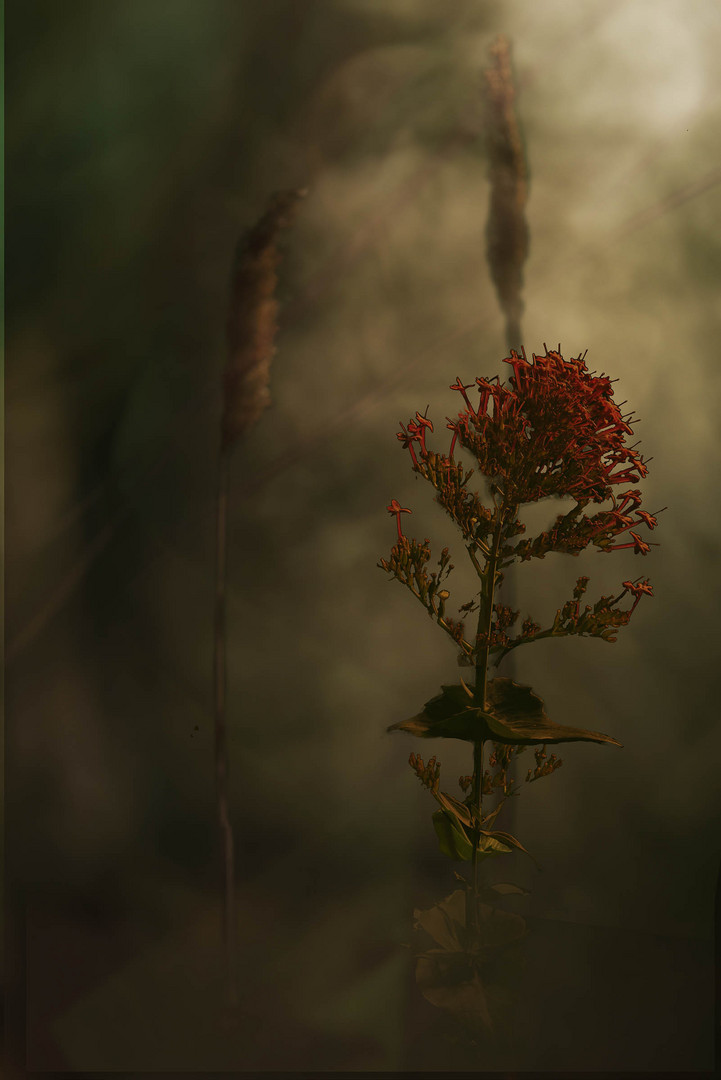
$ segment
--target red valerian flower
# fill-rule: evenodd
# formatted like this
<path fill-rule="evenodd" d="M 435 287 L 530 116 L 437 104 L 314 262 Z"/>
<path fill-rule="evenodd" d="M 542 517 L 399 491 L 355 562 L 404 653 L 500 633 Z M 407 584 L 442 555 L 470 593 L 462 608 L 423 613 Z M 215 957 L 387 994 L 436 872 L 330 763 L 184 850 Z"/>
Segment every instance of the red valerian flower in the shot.
<path fill-rule="evenodd" d="M 470 389 L 473 384 L 464 385 L 459 375 L 455 383 L 450 386 L 449 389 L 456 390 L 461 393 L 465 401 L 469 411 L 474 412 L 469 399 L 466 393 L 466 390 Z"/>
<path fill-rule="evenodd" d="M 408 422 L 408 430 L 409 448 L 413 440 L 419 441 L 423 455 L 427 453 L 425 442 L 426 430 L 427 429 L 433 432 L 433 427 L 432 422 L 425 416 L 416 411 L 416 419 Z M 405 437 L 402 433 L 398 433 L 397 437 L 405 442 Z"/>
<path fill-rule="evenodd" d="M 434 430 L 430 419 L 418 412 L 396 435 L 411 455 L 413 469 L 432 482 L 440 502 L 482 553 L 487 522 L 477 509 L 478 498 L 463 489 L 470 474 L 457 473 L 454 452 L 458 443 L 476 457 L 480 470 L 489 480 L 495 507 L 500 494 L 509 513 L 503 527 L 502 558 L 543 558 L 550 550 L 576 555 L 591 543 L 604 552 L 632 547 L 637 554 L 646 554 L 651 546 L 631 530 L 643 524 L 653 530 L 657 517 L 640 510 L 641 492 L 630 488 L 616 499 L 613 488 L 648 475 L 647 461 L 624 440 L 632 433 L 631 413 L 623 414 L 613 399 L 613 379 L 587 371 L 583 355 L 566 361 L 558 348 L 528 361 L 524 349 L 504 359 L 514 370 L 506 387 L 497 376 L 475 379 L 479 392 L 479 405 L 473 408 L 460 375 L 450 389 L 461 393 L 467 408 L 446 423 L 453 436 L 447 457 L 426 447 L 426 432 Z M 550 530 L 509 547 L 507 541 L 524 528 L 512 524 L 519 506 L 552 496 L 573 498 L 577 506 L 559 517 Z M 614 507 L 589 517 L 581 512 L 589 502 L 602 503 L 610 499 Z M 621 534 L 631 532 L 630 543 L 613 544 Z"/>
<path fill-rule="evenodd" d="M 624 581 L 622 584 L 624 588 L 635 596 L 639 596 L 643 594 L 653 596 L 652 586 L 647 578 L 636 583 L 629 581 Z"/>
<path fill-rule="evenodd" d="M 387 510 L 391 515 L 395 514 L 397 519 L 398 536 L 399 540 L 403 538 L 403 535 L 401 527 L 400 518 L 401 513 L 411 513 L 412 511 L 408 508 L 401 507 L 397 500 L 393 499 L 391 503 L 387 508 Z"/>
<path fill-rule="evenodd" d="M 409 449 L 414 468 L 418 468 L 418 463 L 413 444 L 416 441 L 420 441 L 418 431 L 407 430 L 400 421 L 401 431 L 397 433 L 396 437 L 403 445 L 404 449 Z M 409 422 L 409 429 L 412 427 Z"/>
<path fill-rule="evenodd" d="M 560 352 L 546 349 L 545 355 L 526 360 L 525 350 L 513 351 L 505 361 L 514 369 L 508 385 L 477 377 L 480 399 L 477 410 L 470 406 L 449 424 L 457 440 L 478 459 L 481 471 L 499 485 L 508 503 L 519 504 L 534 502 L 551 495 L 572 497 L 579 501 L 603 502 L 611 497 L 613 484 L 637 480 L 648 472 L 642 456 L 625 445 L 626 434 L 631 434 L 630 414 L 623 415 L 613 399 L 612 380 L 589 372 L 582 356 L 565 360 Z M 459 378 L 452 388 L 465 393 L 466 388 Z M 632 494 L 616 509 L 620 515 Z"/>
<path fill-rule="evenodd" d="M 448 456 L 452 461 L 453 457 L 453 453 L 457 439 L 458 439 L 460 425 L 458 420 L 451 421 L 448 417 L 449 421 L 446 426 L 453 432 L 453 436 L 450 447 Z"/>
<path fill-rule="evenodd" d="M 425 454 L 426 451 L 425 441 L 426 429 L 433 433 L 433 423 L 423 414 L 416 412 L 416 418 L 414 426 L 415 431 L 419 434 L 422 449 Z M 409 432 L 411 427 L 409 423 Z"/>
<path fill-rule="evenodd" d="M 643 523 L 645 523 L 650 530 L 654 529 L 658 523 L 655 515 L 652 515 L 645 511 L 641 510 L 636 510 L 637 517 L 641 519 Z M 660 513 L 661 511 L 656 512 Z"/>
<path fill-rule="evenodd" d="M 658 516 L 640 509 L 641 491 L 630 487 L 617 496 L 613 488 L 648 475 L 647 461 L 625 439 L 633 433 L 630 418 L 613 399 L 613 379 L 587 371 L 584 355 L 566 361 L 558 348 L 528 361 L 524 350 L 505 359 L 514 371 L 506 387 L 497 376 L 476 379 L 480 400 L 474 409 L 460 375 L 450 389 L 460 392 L 467 408 L 446 423 L 453 436 L 448 456 L 427 447 L 426 436 L 434 428 L 426 413 L 417 412 L 396 435 L 411 455 L 413 468 L 434 486 L 437 500 L 460 528 L 476 572 L 482 577 L 492 562 L 494 588 L 502 584 L 503 570 L 515 560 L 526 561 L 555 552 L 576 556 L 591 544 L 603 552 L 628 549 L 645 556 L 655 543 L 643 540 L 637 531 L 642 524 L 654 530 Z M 631 611 L 612 610 L 620 598 L 602 597 L 595 608 L 580 612 L 580 602 L 589 578 L 579 577 L 572 599 L 559 609 L 553 626 L 545 631 L 528 616 L 520 638 L 509 639 L 496 604 L 496 621 L 477 634 L 474 643 L 465 640 L 463 625 L 444 614 L 448 591 L 440 589 L 441 575 L 451 569 L 445 549 L 439 573 L 428 576 L 423 566 L 430 556 L 429 541 L 421 545 L 403 535 L 399 515 L 409 511 L 394 500 L 387 510 L 397 518 L 398 543 L 379 565 L 407 585 L 463 651 L 465 659 L 479 655 L 480 648 L 506 652 L 523 641 L 560 634 L 591 634 L 613 642 L 616 629 L 626 624 L 641 595 L 653 595 L 648 581 L 632 588 L 624 582 L 635 598 Z M 555 522 L 538 536 L 509 543 L 526 529 L 517 515 L 521 506 L 552 496 L 572 498 L 574 507 L 557 515 Z M 493 505 L 486 506 L 481 496 L 467 485 L 474 472 L 452 458 L 457 443 L 476 457 L 479 472 L 488 478 Z M 583 513 L 590 502 L 601 504 L 610 500 L 612 508 Z M 471 604 L 458 609 L 464 614 Z"/>
<path fill-rule="evenodd" d="M 632 547 L 634 548 L 634 553 L 647 554 L 650 549 L 650 545 L 646 542 L 633 531 L 630 531 L 630 536 L 633 537 L 633 542 L 619 545 L 611 545 L 606 548 L 606 550 L 619 550 Z"/>
<path fill-rule="evenodd" d="M 628 502 L 633 502 L 633 509 L 637 508 L 641 504 L 642 500 L 641 492 L 637 489 L 626 492 L 620 496 L 621 502 L 616 509 L 618 513 L 623 513 Z"/>
<path fill-rule="evenodd" d="M 634 611 L 642 595 L 654 596 L 649 579 L 644 579 L 635 583 L 630 581 L 624 581 L 622 584 L 625 590 L 631 592 L 634 597 L 634 603 L 630 612 Z"/>

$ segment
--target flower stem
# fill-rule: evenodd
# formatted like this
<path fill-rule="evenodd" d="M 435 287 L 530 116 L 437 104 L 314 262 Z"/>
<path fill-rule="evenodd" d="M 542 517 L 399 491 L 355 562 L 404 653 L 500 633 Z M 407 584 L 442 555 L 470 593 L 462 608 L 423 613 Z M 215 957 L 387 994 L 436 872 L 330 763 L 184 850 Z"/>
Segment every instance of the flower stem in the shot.
<path fill-rule="evenodd" d="M 478 619 L 477 636 L 481 641 L 477 641 L 474 696 L 473 705 L 484 710 L 486 704 L 487 676 L 495 585 L 500 544 L 506 509 L 505 498 L 498 514 L 498 520 L 494 531 L 493 546 L 482 574 L 481 600 Z M 480 824 L 481 820 L 483 787 L 483 755 L 484 739 L 474 742 L 474 762 L 472 796 L 472 806 L 477 818 L 473 839 L 472 870 L 472 883 L 467 896 L 466 926 L 474 932 L 478 927 L 479 865 Z"/>

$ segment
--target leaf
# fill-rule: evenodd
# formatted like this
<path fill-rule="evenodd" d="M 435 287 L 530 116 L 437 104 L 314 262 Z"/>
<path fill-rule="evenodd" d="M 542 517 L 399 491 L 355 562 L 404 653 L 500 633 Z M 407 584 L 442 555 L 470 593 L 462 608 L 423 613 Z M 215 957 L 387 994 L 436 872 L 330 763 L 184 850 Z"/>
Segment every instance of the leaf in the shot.
<path fill-rule="evenodd" d="M 479 1021 L 486 1031 L 492 1031 L 494 1026 L 488 1005 L 487 994 L 476 973 L 471 981 L 448 985 L 433 985 L 434 966 L 431 961 L 418 960 L 416 968 L 416 979 L 423 995 L 431 1004 L 467 1021 Z"/>
<path fill-rule="evenodd" d="M 487 832 L 481 829 L 482 835 L 500 840 L 518 849 L 527 854 L 533 860 L 535 865 L 540 869 L 540 867 L 536 860 L 518 840 L 510 834 L 502 831 Z"/>
<path fill-rule="evenodd" d="M 504 797 L 498 804 L 489 814 L 482 818 L 481 827 L 487 827 L 493 823 L 503 807 L 505 801 Z"/>
<path fill-rule="evenodd" d="M 468 690 L 462 685 L 442 686 L 440 694 L 426 702 L 422 712 L 409 719 L 390 726 L 387 731 L 399 730 L 423 738 L 446 737 L 472 742 L 490 740 L 507 745 L 527 745 L 582 741 L 612 744 L 621 747 L 621 743 L 607 735 L 585 729 L 565 726 L 553 723 L 545 713 L 542 700 L 527 686 L 515 683 L 509 678 L 495 678 L 488 683 L 485 710 L 468 704 Z"/>
<path fill-rule="evenodd" d="M 458 738 L 467 741 L 473 741 L 484 737 L 483 728 L 477 721 L 478 710 L 469 705 L 468 691 L 461 685 L 442 685 L 441 693 L 424 704 L 423 711 L 415 716 L 390 726 L 387 731 L 399 730 L 423 738 L 436 737 Z"/>
<path fill-rule="evenodd" d="M 473 854 L 473 843 L 466 830 L 455 815 L 444 809 L 437 811 L 433 814 L 433 824 L 439 840 L 439 845 L 442 852 L 452 858 L 463 861 L 471 861 Z M 501 834 L 494 834 L 482 830 L 478 848 L 479 856 L 486 857 L 501 854 L 510 853 L 512 849 L 500 838 Z M 526 851 L 516 840 L 515 845 Z"/>
<path fill-rule="evenodd" d="M 525 895 L 529 895 L 529 890 L 511 883 L 496 883 L 486 887 L 482 892 L 482 896 L 490 892 L 495 892 L 501 895 L 508 895 L 512 894 Z"/>
<path fill-rule="evenodd" d="M 461 687 L 462 687 L 468 699 L 472 702 L 473 699 L 474 689 L 468 686 L 462 677 L 459 675 Z M 468 706 L 468 700 L 464 703 Z"/>
<path fill-rule="evenodd" d="M 484 727 L 478 723 L 479 710 L 469 707 L 453 715 L 431 722 L 424 712 L 413 717 L 390 726 L 387 731 L 399 730 L 422 738 L 455 738 L 465 741 L 474 742 L 487 737 Z"/>
<path fill-rule="evenodd" d="M 522 744 L 526 745 L 575 741 L 586 741 L 611 744 L 621 747 L 621 743 L 607 735 L 585 729 L 565 726 L 552 722 L 545 713 L 542 700 L 527 686 L 516 683 L 509 678 L 495 678 L 488 683 L 486 699 L 487 711 L 484 715 L 494 740 L 508 744 Z"/>
<path fill-rule="evenodd" d="M 465 928 L 465 889 L 459 889 L 427 910 L 414 909 L 414 929 L 423 930 L 445 951 L 450 952 L 462 951 L 461 937 Z"/>
<path fill-rule="evenodd" d="M 447 811 L 454 816 L 464 825 L 470 829 L 472 825 L 471 813 L 468 807 L 447 793 L 443 792 L 436 792 L 436 798 Z"/>
<path fill-rule="evenodd" d="M 457 889 L 439 902 L 439 907 L 456 923 L 461 927 L 465 929 L 466 915 L 466 894 L 464 889 Z"/>
<path fill-rule="evenodd" d="M 460 944 L 456 937 L 451 933 L 441 911 L 436 906 L 426 911 L 414 911 L 415 929 L 423 929 L 445 951 L 453 952 L 460 951 Z"/>
<path fill-rule="evenodd" d="M 458 954 L 474 956 L 487 961 L 527 934 L 526 922 L 522 917 L 484 902 L 478 903 L 478 926 L 474 932 L 468 932 L 465 926 L 467 889 L 460 889 L 426 911 L 414 911 L 415 929 L 425 931 L 441 949 L 424 949 L 423 954 L 440 956 L 444 952 L 450 961 Z"/>
<path fill-rule="evenodd" d="M 446 809 L 436 811 L 433 815 L 434 828 L 438 837 L 440 850 L 451 858 L 463 861 L 468 861 L 472 860 L 473 847 L 466 834 L 458 822 L 457 818 Z"/>
<path fill-rule="evenodd" d="M 511 848 L 496 839 L 496 837 L 488 833 L 482 834 L 482 838 L 479 842 L 479 851 L 489 855 L 507 853 L 511 853 Z"/>
<path fill-rule="evenodd" d="M 490 956 L 525 936 L 527 932 L 526 922 L 520 915 L 501 909 L 489 904 L 480 903 L 478 907 L 479 918 L 478 933 L 478 944 L 482 955 Z"/>

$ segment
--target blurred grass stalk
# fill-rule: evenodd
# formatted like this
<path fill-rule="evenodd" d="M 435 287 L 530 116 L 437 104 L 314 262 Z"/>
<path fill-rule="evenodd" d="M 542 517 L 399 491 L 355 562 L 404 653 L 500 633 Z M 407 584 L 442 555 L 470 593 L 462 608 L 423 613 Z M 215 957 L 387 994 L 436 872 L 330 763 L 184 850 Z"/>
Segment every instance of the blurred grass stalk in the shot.
<path fill-rule="evenodd" d="M 516 93 L 511 58 L 511 46 L 507 37 L 499 35 L 490 49 L 491 63 L 484 73 L 485 125 L 490 186 L 490 201 L 486 232 L 486 253 L 491 275 L 505 320 L 506 343 L 509 349 L 522 347 L 521 319 L 524 305 L 522 300 L 523 268 L 529 249 L 529 231 L 525 215 L 528 192 L 528 171 L 522 136 L 515 105 Z"/>
<path fill-rule="evenodd" d="M 214 708 L 214 751 L 217 813 L 223 848 L 224 882 L 223 928 L 226 968 L 227 1003 L 232 1007 L 238 1003 L 236 941 L 234 836 L 230 818 L 228 791 L 229 765 L 226 712 L 227 635 L 226 631 L 228 483 L 230 454 L 240 440 L 257 422 L 271 401 L 269 387 L 271 361 L 275 351 L 278 305 L 275 295 L 280 254 L 277 246 L 279 233 L 291 224 L 297 202 L 307 193 L 303 190 L 274 193 L 262 218 L 241 238 L 236 248 L 230 284 L 230 296 L 226 328 L 227 361 L 223 376 L 223 404 L 217 474 L 215 607 L 213 668 Z"/>
<path fill-rule="evenodd" d="M 516 107 L 516 93 L 510 40 L 505 35 L 498 35 L 490 48 L 490 63 L 484 71 L 483 90 L 485 121 L 484 125 L 490 187 L 489 209 L 486 227 L 486 257 L 505 323 L 506 347 L 520 351 L 523 347 L 522 320 L 524 305 L 522 297 L 524 265 L 528 255 L 530 240 L 529 230 L 525 214 L 529 185 L 529 174 L 523 138 Z M 504 586 L 504 602 L 513 608 L 513 578 L 508 574 Z M 508 657 L 505 675 L 514 678 L 513 658 Z M 510 804 L 508 822 L 512 832 L 515 819 L 515 806 Z M 513 779 L 515 761 L 509 764 L 509 775 Z"/>

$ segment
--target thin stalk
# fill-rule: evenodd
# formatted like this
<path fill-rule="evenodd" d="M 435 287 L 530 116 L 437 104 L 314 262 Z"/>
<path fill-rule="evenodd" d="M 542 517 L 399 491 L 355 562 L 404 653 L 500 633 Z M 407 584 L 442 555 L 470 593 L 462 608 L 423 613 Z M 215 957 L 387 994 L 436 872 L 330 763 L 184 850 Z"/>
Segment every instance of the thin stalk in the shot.
<path fill-rule="evenodd" d="M 236 939 L 234 881 L 234 837 L 229 815 L 228 785 L 229 767 L 226 716 L 226 642 L 227 549 L 228 461 L 228 449 L 221 444 L 218 460 L 215 607 L 214 630 L 214 718 L 216 798 L 218 821 L 223 848 L 224 887 L 223 932 L 226 960 L 226 994 L 228 1006 L 237 1005 Z"/>
<path fill-rule="evenodd" d="M 236 920 L 234 886 L 234 839 L 229 813 L 228 785 L 229 763 L 226 717 L 226 592 L 228 477 L 229 454 L 235 445 L 260 418 L 270 402 L 269 381 L 276 334 L 278 303 L 275 296 L 279 260 L 278 233 L 290 224 L 299 199 L 306 195 L 304 190 L 277 191 L 270 199 L 266 211 L 236 246 L 230 285 L 230 301 L 226 324 L 228 357 L 223 376 L 223 398 L 218 465 L 216 567 L 213 670 L 214 694 L 215 772 L 218 822 L 223 846 L 224 880 L 223 934 L 226 960 L 226 985 L 228 1005 L 235 1005 L 238 999 L 236 965 Z"/>
<path fill-rule="evenodd" d="M 473 704 L 480 709 L 486 707 L 487 676 L 496 574 L 502 531 L 505 519 L 506 503 L 504 498 L 495 530 L 492 549 L 483 572 L 481 598 L 477 630 L 477 636 L 483 635 L 485 644 L 477 645 Z M 468 896 L 471 907 L 467 912 L 466 925 L 474 931 L 478 925 L 479 867 L 478 854 L 479 850 L 483 787 L 483 755 L 484 739 L 474 742 L 474 761 L 472 799 L 472 807 L 478 816 L 473 838 L 472 871 L 472 881 Z"/>

